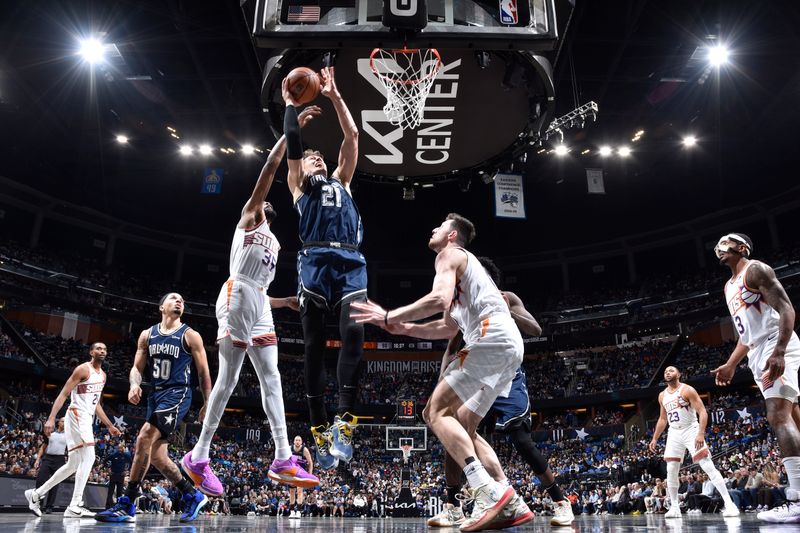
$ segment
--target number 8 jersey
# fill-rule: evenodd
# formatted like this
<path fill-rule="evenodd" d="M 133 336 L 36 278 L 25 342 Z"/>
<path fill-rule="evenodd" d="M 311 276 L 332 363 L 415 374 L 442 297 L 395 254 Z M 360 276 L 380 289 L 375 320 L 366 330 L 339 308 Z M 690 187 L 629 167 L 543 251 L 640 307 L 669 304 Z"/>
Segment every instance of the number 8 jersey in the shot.
<path fill-rule="evenodd" d="M 747 269 L 756 262 L 751 260 L 747 264 L 737 276 L 729 280 L 725 285 L 725 296 L 729 311 L 733 319 L 733 324 L 742 343 L 752 349 L 761 344 L 771 335 L 778 332 L 779 324 L 779 314 L 774 308 L 765 302 L 761 294 L 747 286 L 746 279 Z"/>
<path fill-rule="evenodd" d="M 149 377 L 155 392 L 174 387 L 190 387 L 191 366 L 193 359 L 191 352 L 185 346 L 184 336 L 189 327 L 186 323 L 171 332 L 161 332 L 159 323 L 150 328 L 148 343 Z"/>

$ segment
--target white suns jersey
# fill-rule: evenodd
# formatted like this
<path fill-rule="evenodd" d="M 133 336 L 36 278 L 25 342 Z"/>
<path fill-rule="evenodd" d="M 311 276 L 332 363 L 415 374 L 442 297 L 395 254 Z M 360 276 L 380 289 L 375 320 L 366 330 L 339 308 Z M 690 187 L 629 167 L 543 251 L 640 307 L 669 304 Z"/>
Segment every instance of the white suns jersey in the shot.
<path fill-rule="evenodd" d="M 745 282 L 746 272 L 755 261 L 750 261 L 738 275 L 727 282 L 724 289 L 728 308 L 733 320 L 733 324 L 742 343 L 752 349 L 764 342 L 768 337 L 778 332 L 779 326 L 779 313 L 771 306 L 765 302 L 761 294 L 750 289 Z"/>
<path fill-rule="evenodd" d="M 510 315 L 509 309 L 500 291 L 479 261 L 472 253 L 462 248 L 458 248 L 466 253 L 468 259 L 466 269 L 460 278 L 456 280 L 456 285 L 450 309 L 450 315 L 457 324 L 463 333 L 465 342 L 469 343 L 475 340 L 474 335 L 480 333 L 481 321 L 493 314 L 502 313 Z"/>
<path fill-rule="evenodd" d="M 266 221 L 251 229 L 236 228 L 232 243 L 230 261 L 230 274 L 232 278 L 244 278 L 253 282 L 258 286 L 266 288 L 274 278 L 280 245 Z"/>
<path fill-rule="evenodd" d="M 670 393 L 669 388 L 665 389 L 662 398 L 662 404 L 667 414 L 667 418 L 670 428 L 674 428 L 679 429 L 688 427 L 698 423 L 697 414 L 695 410 L 691 405 L 681 394 L 684 384 L 674 391 Z"/>
<path fill-rule="evenodd" d="M 85 363 L 89 370 L 89 377 L 76 385 L 71 392 L 69 409 L 76 408 L 79 413 L 88 415 L 90 421 L 94 415 L 97 404 L 101 397 L 106 380 L 106 376 L 103 370 L 96 371 L 89 362 Z"/>

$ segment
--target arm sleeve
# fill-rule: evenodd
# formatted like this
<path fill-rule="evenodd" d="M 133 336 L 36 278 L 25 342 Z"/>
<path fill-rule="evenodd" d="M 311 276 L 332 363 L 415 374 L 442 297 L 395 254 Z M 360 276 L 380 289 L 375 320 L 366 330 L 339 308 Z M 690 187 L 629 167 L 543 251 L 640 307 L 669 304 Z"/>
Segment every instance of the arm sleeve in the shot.
<path fill-rule="evenodd" d="M 297 160 L 302 159 L 302 143 L 296 107 L 287 104 L 284 119 L 284 132 L 286 140 L 287 152 L 287 159 L 292 160 Z"/>

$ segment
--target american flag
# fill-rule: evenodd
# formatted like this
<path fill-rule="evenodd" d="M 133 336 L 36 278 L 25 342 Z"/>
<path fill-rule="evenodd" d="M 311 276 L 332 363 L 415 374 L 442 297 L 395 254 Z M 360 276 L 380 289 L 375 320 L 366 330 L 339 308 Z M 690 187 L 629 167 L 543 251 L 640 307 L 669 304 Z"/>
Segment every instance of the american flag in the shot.
<path fill-rule="evenodd" d="M 290 5 L 288 8 L 288 13 L 287 22 L 319 22 L 320 18 L 320 8 L 318 5 L 314 6 L 308 6 L 306 5 L 302 6 Z"/>

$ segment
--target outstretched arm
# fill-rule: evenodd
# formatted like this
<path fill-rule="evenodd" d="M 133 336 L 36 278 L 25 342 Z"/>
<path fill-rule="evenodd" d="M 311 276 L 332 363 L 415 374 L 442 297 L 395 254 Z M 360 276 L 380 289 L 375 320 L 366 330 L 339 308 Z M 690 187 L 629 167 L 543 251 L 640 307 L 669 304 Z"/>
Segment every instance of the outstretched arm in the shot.
<path fill-rule="evenodd" d="M 303 181 L 302 164 L 303 154 L 302 143 L 298 113 L 297 108 L 300 104 L 295 100 L 288 88 L 287 80 L 285 78 L 282 83 L 282 95 L 286 104 L 284 119 L 284 135 L 286 140 L 288 172 L 287 179 L 287 184 L 293 197 L 294 202 L 303 194 Z"/>
<path fill-rule="evenodd" d="M 715 383 L 719 386 L 725 386 L 729 385 L 734 375 L 738 365 L 748 354 L 749 348 L 739 340 L 735 348 L 731 354 L 727 362 L 711 371 L 711 373 L 715 375 Z"/>
<path fill-rule="evenodd" d="M 334 77 L 334 67 L 328 67 L 321 70 L 323 84 L 321 93 L 330 99 L 335 109 L 344 137 L 339 154 L 337 167 L 332 175 L 338 177 L 344 186 L 349 190 L 349 184 L 352 180 L 356 167 L 358 155 L 358 140 L 359 132 L 354 120 L 336 85 Z"/>
<path fill-rule="evenodd" d="M 785 364 L 784 358 L 787 346 L 792 336 L 795 319 L 795 311 L 783 287 L 777 278 L 773 269 L 764 263 L 756 262 L 749 266 L 744 278 L 745 287 L 761 294 L 767 304 L 773 307 L 780 314 L 778 336 L 775 347 L 766 364 L 764 378 L 770 382 L 774 381 L 784 374 Z"/>
<path fill-rule="evenodd" d="M 45 423 L 44 428 L 45 435 L 49 437 L 55 426 L 55 419 L 57 414 L 61 409 L 75 387 L 80 382 L 89 378 L 89 370 L 87 365 L 81 364 L 75 368 L 62 389 L 60 393 L 55 400 L 49 416 Z"/>
<path fill-rule="evenodd" d="M 534 336 L 539 336 L 543 330 L 532 314 L 528 312 L 519 296 L 512 292 L 508 291 L 503 291 L 502 293 L 508 304 L 512 316 L 519 329 L 524 333 Z"/>

